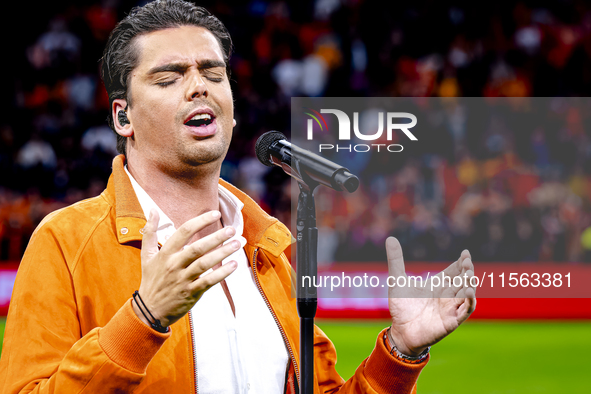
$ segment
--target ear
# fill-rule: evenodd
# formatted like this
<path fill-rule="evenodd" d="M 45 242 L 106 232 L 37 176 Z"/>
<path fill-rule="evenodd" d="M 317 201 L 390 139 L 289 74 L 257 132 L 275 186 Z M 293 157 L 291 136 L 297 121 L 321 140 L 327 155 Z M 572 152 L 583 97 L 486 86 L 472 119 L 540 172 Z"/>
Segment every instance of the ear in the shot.
<path fill-rule="evenodd" d="M 127 116 L 129 123 L 125 124 L 121 124 L 118 116 L 120 111 L 125 111 L 127 107 L 127 101 L 124 99 L 115 99 L 112 104 L 112 114 L 113 122 L 115 129 L 118 134 L 124 137 L 133 137 L 134 132 L 130 115 L 129 111 L 127 111 Z"/>

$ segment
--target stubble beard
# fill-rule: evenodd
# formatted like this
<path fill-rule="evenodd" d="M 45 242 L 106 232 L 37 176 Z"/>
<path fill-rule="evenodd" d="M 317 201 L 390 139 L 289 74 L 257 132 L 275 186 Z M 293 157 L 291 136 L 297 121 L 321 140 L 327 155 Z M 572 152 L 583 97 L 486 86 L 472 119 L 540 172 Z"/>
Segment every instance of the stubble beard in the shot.
<path fill-rule="evenodd" d="M 219 141 L 206 141 L 212 137 L 204 139 L 192 146 L 183 145 L 183 143 L 179 141 L 179 160 L 187 165 L 194 167 L 217 163 L 221 166 L 221 163 L 224 159 L 227 153 L 229 146 L 229 141 L 226 141 L 225 137 L 220 136 Z M 203 141 L 203 145 L 199 143 Z"/>
<path fill-rule="evenodd" d="M 199 138 L 199 140 L 193 140 L 188 145 L 186 140 L 181 140 L 177 141 L 176 157 L 179 165 L 174 169 L 168 168 L 177 174 L 174 176 L 181 177 L 190 177 L 188 178 L 211 176 L 219 177 L 221 166 L 229 148 L 230 142 L 225 134 L 221 132 L 211 137 L 203 138 Z"/>

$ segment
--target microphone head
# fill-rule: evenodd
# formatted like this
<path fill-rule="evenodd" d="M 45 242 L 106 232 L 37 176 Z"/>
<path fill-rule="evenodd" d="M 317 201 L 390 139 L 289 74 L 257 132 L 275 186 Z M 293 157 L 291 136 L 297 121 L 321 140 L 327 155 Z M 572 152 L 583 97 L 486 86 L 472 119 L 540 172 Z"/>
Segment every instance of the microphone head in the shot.
<path fill-rule="evenodd" d="M 261 135 L 258 139 L 256 143 L 255 148 L 256 155 L 260 162 L 265 165 L 270 167 L 274 166 L 273 162 L 270 159 L 270 154 L 269 149 L 274 142 L 282 140 L 287 140 L 286 136 L 280 132 L 276 131 L 270 131 Z"/>

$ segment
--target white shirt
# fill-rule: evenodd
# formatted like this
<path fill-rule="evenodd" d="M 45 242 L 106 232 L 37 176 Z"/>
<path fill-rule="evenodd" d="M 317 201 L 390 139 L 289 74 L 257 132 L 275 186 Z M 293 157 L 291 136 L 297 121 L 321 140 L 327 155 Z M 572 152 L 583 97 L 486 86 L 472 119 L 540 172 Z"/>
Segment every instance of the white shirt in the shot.
<path fill-rule="evenodd" d="M 238 268 L 225 279 L 234 303 L 236 316 L 232 312 L 229 302 L 220 284 L 216 284 L 206 292 L 191 310 L 195 351 L 195 361 L 199 393 L 237 393 L 276 394 L 283 393 L 289 356 L 278 326 L 257 287 L 243 248 L 223 260 L 222 264 L 234 260 L 238 262 Z M 244 205 L 241 201 L 223 186 L 218 184 L 220 209 L 224 226 L 233 226 L 237 232 L 229 241 L 238 240 L 243 247 L 247 243 L 243 235 L 244 222 L 241 211 Z M 176 230 L 170 218 L 163 212 L 125 168 L 146 218 L 151 208 L 156 208 L 160 217 L 157 233 L 158 242 L 163 245 Z"/>

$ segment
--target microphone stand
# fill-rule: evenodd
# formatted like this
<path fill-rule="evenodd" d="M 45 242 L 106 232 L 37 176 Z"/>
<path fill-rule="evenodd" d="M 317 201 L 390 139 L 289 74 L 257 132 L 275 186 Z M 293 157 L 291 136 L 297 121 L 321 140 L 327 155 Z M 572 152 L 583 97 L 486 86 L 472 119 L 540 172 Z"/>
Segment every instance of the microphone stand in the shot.
<path fill-rule="evenodd" d="M 315 182 L 310 185 L 298 181 L 300 191 L 298 199 L 296 224 L 297 234 L 296 262 L 297 278 L 297 307 L 300 318 L 300 356 L 301 378 L 300 394 L 313 394 L 314 390 L 314 320 L 317 308 L 317 290 L 313 283 L 317 275 L 317 258 L 318 230 L 316 226 L 316 217 L 314 197 L 314 190 L 319 184 Z M 307 281 L 303 281 L 304 276 L 310 279 Z"/>
<path fill-rule="evenodd" d="M 300 394 L 314 394 L 314 320 L 317 308 L 317 290 L 314 285 L 317 275 L 317 260 L 318 230 L 316 226 L 316 217 L 314 197 L 314 190 L 321 184 L 339 191 L 345 190 L 352 194 L 359 186 L 359 179 L 345 168 L 310 152 L 289 143 L 284 135 L 276 131 L 263 134 L 256 143 L 256 154 L 262 164 L 269 166 L 278 165 L 289 175 L 297 180 L 300 192 L 298 199 L 296 225 L 297 234 L 296 261 L 297 278 L 296 283 L 297 308 L 300 319 Z M 305 284 L 304 278 L 309 278 Z"/>

